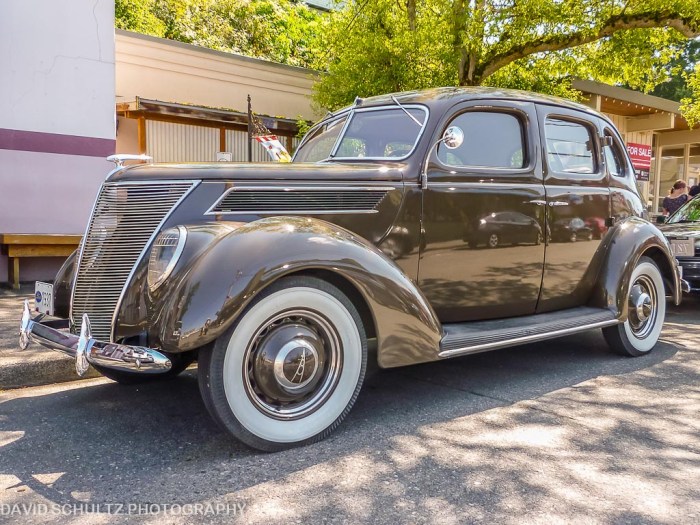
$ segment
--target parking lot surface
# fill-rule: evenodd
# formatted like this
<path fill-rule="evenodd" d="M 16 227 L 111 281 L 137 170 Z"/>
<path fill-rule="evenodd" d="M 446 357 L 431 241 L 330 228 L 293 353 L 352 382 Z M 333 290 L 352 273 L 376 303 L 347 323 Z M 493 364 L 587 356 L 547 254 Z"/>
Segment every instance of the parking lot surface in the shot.
<path fill-rule="evenodd" d="M 33 512 L 31 523 L 249 523 L 253 524 L 322 523 L 402 524 L 407 523 L 700 523 L 700 300 L 691 299 L 670 310 L 661 342 L 651 355 L 634 359 L 611 355 L 598 332 L 425 365 L 380 372 L 369 378 L 351 414 L 334 435 L 318 444 L 269 455 L 248 449 L 218 429 L 208 416 L 198 394 L 195 369 L 171 381 L 124 387 L 102 378 L 0 392 L 0 522 L 28 523 L 17 511 Z M 0 331 L 16 330 L 16 319 L 1 319 Z"/>

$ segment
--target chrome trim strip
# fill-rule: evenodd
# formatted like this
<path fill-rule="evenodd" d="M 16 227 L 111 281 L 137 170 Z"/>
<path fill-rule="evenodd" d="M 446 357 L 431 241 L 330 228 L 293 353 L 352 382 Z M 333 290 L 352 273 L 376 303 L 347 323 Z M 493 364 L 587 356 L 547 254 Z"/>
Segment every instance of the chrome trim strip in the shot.
<path fill-rule="evenodd" d="M 312 214 L 316 215 L 325 214 L 358 213 L 377 213 L 377 210 L 267 210 L 251 212 L 252 211 L 213 211 L 230 193 L 236 191 L 242 192 L 249 191 L 268 191 L 275 192 L 316 191 L 323 192 L 346 191 L 383 191 L 387 192 L 403 189 L 402 185 L 392 186 L 324 186 L 300 185 L 296 186 L 292 185 L 288 186 L 273 185 L 267 186 L 255 185 L 247 186 L 244 185 L 240 186 L 235 186 L 226 190 L 208 210 L 204 214 L 205 216 L 216 215 L 248 215 L 271 214 L 282 214 L 286 213 L 295 214 Z"/>
<path fill-rule="evenodd" d="M 191 183 L 191 187 L 187 190 L 164 217 L 148 240 L 128 275 L 119 297 L 112 317 L 110 337 L 110 342 L 114 342 L 114 336 L 117 316 L 119 311 L 127 289 L 129 286 L 137 267 L 142 261 L 144 256 L 148 251 L 155 238 L 160 232 L 164 224 L 174 211 L 193 190 L 198 186 L 201 181 L 197 180 L 187 180 L 163 181 L 159 180 L 157 181 L 144 181 L 144 183 L 153 184 L 158 184 Z"/>
<path fill-rule="evenodd" d="M 622 322 L 617 319 L 606 321 L 602 321 L 581 326 L 558 330 L 541 334 L 518 337 L 510 339 L 506 341 L 500 341 L 455 349 L 442 351 L 437 354 L 441 358 L 447 358 L 478 353 L 490 350 L 549 339 L 572 334 L 591 329 L 601 328 L 618 324 Z"/>
<path fill-rule="evenodd" d="M 486 180 L 474 181 L 434 182 L 430 182 L 430 187 L 448 187 L 478 188 L 489 187 L 509 189 L 513 190 L 515 186 L 513 183 L 493 182 Z M 517 189 L 524 188 L 535 188 L 543 191 L 544 185 L 538 182 L 531 183 L 517 183 Z"/>

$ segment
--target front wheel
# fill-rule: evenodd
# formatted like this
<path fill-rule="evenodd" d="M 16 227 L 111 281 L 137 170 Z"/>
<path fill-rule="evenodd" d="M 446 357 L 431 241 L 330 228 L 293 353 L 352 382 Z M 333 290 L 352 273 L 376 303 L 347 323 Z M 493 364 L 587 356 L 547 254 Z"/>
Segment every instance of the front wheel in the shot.
<path fill-rule="evenodd" d="M 647 257 L 642 257 L 632 273 L 628 295 L 628 319 L 624 323 L 603 329 L 604 337 L 613 351 L 623 355 L 635 357 L 647 354 L 652 350 L 659 338 L 665 317 L 666 306 L 663 279 L 657 265 L 653 260 Z"/>
<path fill-rule="evenodd" d="M 200 351 L 198 373 L 200 389 L 205 405 L 214 419 L 226 430 L 251 447 L 266 451 L 276 451 L 321 440 L 332 432 L 348 414 L 358 395 L 365 375 L 367 360 L 367 347 L 364 329 L 357 309 L 338 288 L 318 278 L 304 276 L 284 278 L 263 291 L 234 324 L 208 349 Z"/>

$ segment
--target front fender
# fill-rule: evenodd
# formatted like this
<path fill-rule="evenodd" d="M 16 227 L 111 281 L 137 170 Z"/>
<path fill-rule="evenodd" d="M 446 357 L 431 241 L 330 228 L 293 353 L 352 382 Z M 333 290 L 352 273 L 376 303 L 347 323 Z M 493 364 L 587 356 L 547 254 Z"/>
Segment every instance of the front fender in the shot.
<path fill-rule="evenodd" d="M 628 306 L 627 297 L 632 273 L 640 258 L 646 254 L 655 260 L 669 286 L 675 304 L 679 304 L 681 299 L 681 290 L 676 261 L 667 240 L 658 228 L 649 222 L 638 217 L 629 217 L 615 225 L 604 238 L 601 249 L 605 256 L 598 278 L 598 283 L 590 305 L 613 310 L 621 321 L 627 320 Z"/>
<path fill-rule="evenodd" d="M 188 244 L 190 238 L 206 239 L 206 243 L 186 264 L 179 264 L 152 303 L 160 306 L 156 323 L 151 325 L 149 338 L 156 334 L 162 348 L 167 351 L 181 352 L 205 345 L 223 334 L 261 290 L 283 276 L 306 270 L 323 270 L 333 272 L 353 285 L 362 296 L 372 315 L 377 336 L 378 361 L 382 368 L 436 360 L 442 331 L 434 311 L 416 285 L 386 256 L 367 241 L 338 226 L 316 219 L 296 217 L 275 217 L 248 223 L 233 223 L 221 222 L 189 227 Z"/>

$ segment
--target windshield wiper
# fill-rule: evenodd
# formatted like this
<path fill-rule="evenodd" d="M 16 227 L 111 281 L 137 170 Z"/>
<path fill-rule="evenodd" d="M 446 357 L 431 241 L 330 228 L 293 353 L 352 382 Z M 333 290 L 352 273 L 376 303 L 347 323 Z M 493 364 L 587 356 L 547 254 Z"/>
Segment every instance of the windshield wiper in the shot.
<path fill-rule="evenodd" d="M 415 123 L 421 127 L 424 125 L 417 119 L 399 102 L 394 95 L 391 95 L 390 97 L 394 103 L 406 113 Z"/>

